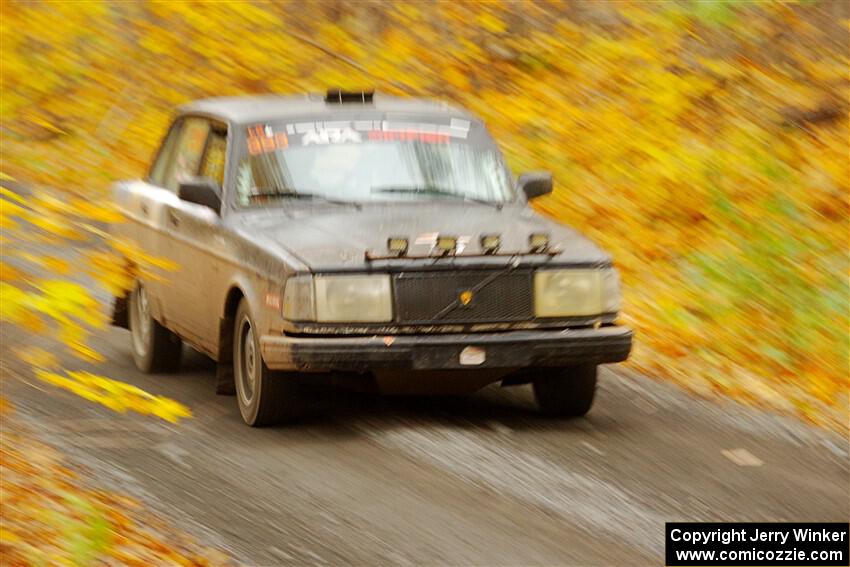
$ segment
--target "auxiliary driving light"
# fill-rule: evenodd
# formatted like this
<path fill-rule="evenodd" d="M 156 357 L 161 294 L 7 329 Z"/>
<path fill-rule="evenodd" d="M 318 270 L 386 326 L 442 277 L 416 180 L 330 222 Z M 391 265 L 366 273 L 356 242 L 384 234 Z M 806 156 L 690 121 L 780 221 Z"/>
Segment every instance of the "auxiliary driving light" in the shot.
<path fill-rule="evenodd" d="M 550 237 L 548 233 L 531 233 L 528 240 L 530 249 L 532 253 L 540 253 L 544 252 L 549 248 L 550 242 Z"/>
<path fill-rule="evenodd" d="M 437 250 L 441 252 L 444 256 L 454 252 L 456 250 L 457 242 L 457 237 L 451 236 L 438 236 L 436 240 L 435 246 Z"/>
<path fill-rule="evenodd" d="M 390 253 L 399 256 L 403 256 L 408 252 L 409 242 L 407 238 L 399 237 L 389 237 L 387 243 L 387 247 Z"/>
<path fill-rule="evenodd" d="M 480 245 L 485 255 L 486 254 L 495 254 L 500 247 L 500 234 L 487 234 L 480 237 Z"/>

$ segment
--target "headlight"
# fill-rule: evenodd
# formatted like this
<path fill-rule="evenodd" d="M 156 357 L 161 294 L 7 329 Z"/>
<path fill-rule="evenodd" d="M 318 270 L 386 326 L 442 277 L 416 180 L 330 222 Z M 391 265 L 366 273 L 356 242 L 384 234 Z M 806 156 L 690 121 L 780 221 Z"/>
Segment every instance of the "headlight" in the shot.
<path fill-rule="evenodd" d="M 574 269 L 565 269 L 561 270 L 540 270 L 534 273 L 534 293 L 535 313 L 536 317 L 557 317 L 586 316 L 619 311 L 621 302 L 618 276 L 614 269 L 596 270 Z"/>
<path fill-rule="evenodd" d="M 284 294 L 283 316 L 291 320 L 308 320 L 322 322 L 386 322 L 392 320 L 392 300 L 390 278 L 386 273 L 381 275 L 365 275 L 301 276 L 291 278 L 287 282 Z"/>
<path fill-rule="evenodd" d="M 618 313 L 622 308 L 622 296 L 621 281 L 617 270 L 612 268 L 602 271 L 602 290 L 603 312 L 608 313 Z"/>
<path fill-rule="evenodd" d="M 315 320 L 315 304 L 314 297 L 313 280 L 312 276 L 296 276 L 287 280 L 284 291 L 283 298 L 283 316 L 287 319 L 295 321 L 311 321 Z"/>

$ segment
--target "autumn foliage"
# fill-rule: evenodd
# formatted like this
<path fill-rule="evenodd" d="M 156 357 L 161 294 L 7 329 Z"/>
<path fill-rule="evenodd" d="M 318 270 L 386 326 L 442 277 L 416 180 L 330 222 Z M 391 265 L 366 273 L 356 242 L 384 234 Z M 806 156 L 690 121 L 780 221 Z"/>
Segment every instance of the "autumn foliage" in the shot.
<path fill-rule="evenodd" d="M 48 446 L 33 440 L 32 434 L 17 423 L 9 407 L 0 407 L 0 415 L 4 420 L 3 442 L 0 446 L 0 476 L 3 480 L 0 496 L 0 508 L 3 512 L 0 528 L 0 564 L 7 566 L 43 565 L 48 566 L 123 565 L 145 567 L 152 565 L 206 566 L 231 564 L 223 554 L 211 549 L 205 549 L 187 535 L 179 532 L 145 510 L 139 502 L 132 498 L 94 489 L 63 461 L 62 456 Z"/>
<path fill-rule="evenodd" d="M 40 190 L 26 197 L 0 186 L 0 195 L 3 199 L 0 209 L 0 224 L 3 230 L 3 254 L 0 262 L 0 321 L 15 325 L 19 332 L 5 334 L 2 355 L 11 351 L 32 368 L 39 379 L 120 412 L 134 411 L 174 422 L 192 414 L 185 406 L 167 398 L 150 394 L 132 385 L 85 371 L 63 369 L 55 350 L 40 346 L 35 338 L 59 343 L 71 354 L 82 362 L 96 363 L 104 359 L 90 344 L 91 333 L 108 325 L 107 306 L 99 304 L 92 291 L 104 291 L 111 295 L 124 296 L 136 278 L 161 278 L 161 269 L 173 269 L 169 262 L 146 254 L 134 244 L 108 235 L 97 224 L 123 220 L 108 205 L 94 203 L 83 197 Z M 100 290 L 93 290 L 79 279 L 83 277 L 99 285 Z"/>
<path fill-rule="evenodd" d="M 539 209 L 584 231 L 613 253 L 625 279 L 627 321 L 639 331 L 632 363 L 650 374 L 673 379 L 704 394 L 719 393 L 797 413 L 809 419 L 846 427 L 848 376 L 848 14 L 845 3 L 745 4 L 719 2 L 633 3 L 300 3 L 3 3 L 3 173 L 22 182 L 62 188 L 71 202 L 104 203 L 109 181 L 143 174 L 175 106 L 193 98 L 251 93 L 321 91 L 330 86 L 370 86 L 393 93 L 442 97 L 466 106 L 484 118 L 516 170 L 546 168 L 555 173 L 557 192 L 539 202 Z"/>

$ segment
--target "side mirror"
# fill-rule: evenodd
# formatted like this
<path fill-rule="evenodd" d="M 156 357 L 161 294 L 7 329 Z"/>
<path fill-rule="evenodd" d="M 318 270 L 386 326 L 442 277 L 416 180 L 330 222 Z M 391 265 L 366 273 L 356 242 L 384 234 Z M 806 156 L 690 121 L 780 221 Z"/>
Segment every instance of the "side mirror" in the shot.
<path fill-rule="evenodd" d="M 551 172 L 541 171 L 527 172 L 520 175 L 517 183 L 518 187 L 525 195 L 528 200 L 553 192 L 553 180 Z"/>
<path fill-rule="evenodd" d="M 178 197 L 185 201 L 205 206 L 213 210 L 219 215 L 221 206 L 220 188 L 217 182 L 210 178 L 204 177 L 193 177 L 179 183 L 178 188 Z"/>

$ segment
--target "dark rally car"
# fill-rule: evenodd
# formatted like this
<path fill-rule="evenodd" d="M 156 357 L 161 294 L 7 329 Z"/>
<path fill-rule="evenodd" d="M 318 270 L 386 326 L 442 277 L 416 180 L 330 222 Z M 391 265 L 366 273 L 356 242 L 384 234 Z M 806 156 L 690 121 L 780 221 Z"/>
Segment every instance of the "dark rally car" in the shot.
<path fill-rule="evenodd" d="M 242 416 L 250 426 L 291 419 L 299 415 L 300 384 L 333 376 L 335 383 L 377 386 L 381 391 L 407 393 L 466 393 L 498 380 L 504 385 L 531 383 L 541 411 L 556 415 L 584 415 L 592 405 L 599 364 L 625 360 L 630 352 L 633 332 L 615 323 L 621 306 L 620 282 L 609 255 L 572 229 L 534 213 L 527 201 L 552 191 L 551 174 L 525 173 L 515 180 L 482 122 L 466 110 L 436 101 L 389 97 L 365 92 L 328 91 L 327 95 L 265 96 L 200 100 L 182 107 L 165 138 L 146 179 L 115 183 L 113 200 L 129 221 L 113 227 L 119 235 L 136 241 L 146 252 L 170 259 L 181 267 L 165 281 L 139 280 L 130 296 L 116 299 L 114 322 L 130 329 L 134 361 L 143 372 L 177 370 L 183 341 L 217 361 L 218 390 L 235 391 Z"/>

